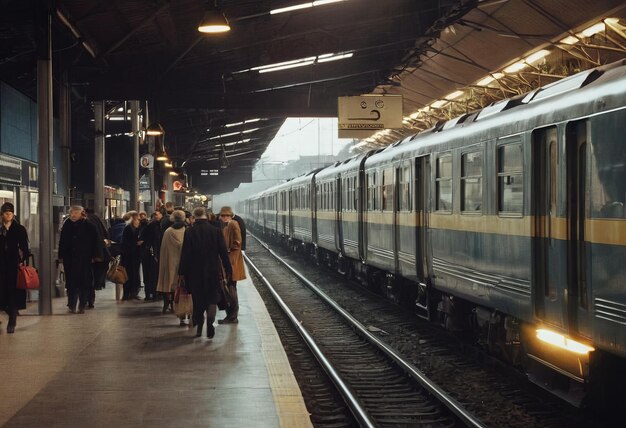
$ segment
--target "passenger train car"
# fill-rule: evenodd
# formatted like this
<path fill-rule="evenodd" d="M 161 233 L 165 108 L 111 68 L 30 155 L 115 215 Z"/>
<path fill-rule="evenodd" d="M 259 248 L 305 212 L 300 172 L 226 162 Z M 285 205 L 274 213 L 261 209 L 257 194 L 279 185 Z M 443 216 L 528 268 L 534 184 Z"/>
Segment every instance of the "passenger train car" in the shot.
<path fill-rule="evenodd" d="M 317 170 L 270 189 L 244 202 L 246 215 L 263 234 L 284 240 L 295 249 L 307 249 L 320 260 L 352 276 L 359 276 L 387 297 L 414 308 L 418 314 L 454 330 L 473 331 L 481 343 L 513 364 L 524 366 L 531 376 L 545 383 L 546 375 L 565 381 L 552 387 L 573 391 L 572 386 L 598 385 L 623 375 L 626 362 L 626 59 L 617 63 L 582 72 L 521 96 L 497 102 L 479 111 L 449 121 L 387 147 Z"/>

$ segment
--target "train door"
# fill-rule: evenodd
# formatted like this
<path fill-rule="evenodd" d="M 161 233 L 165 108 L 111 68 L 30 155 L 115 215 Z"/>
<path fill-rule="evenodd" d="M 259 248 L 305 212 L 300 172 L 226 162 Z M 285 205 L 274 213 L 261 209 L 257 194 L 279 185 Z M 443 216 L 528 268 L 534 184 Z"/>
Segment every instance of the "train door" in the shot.
<path fill-rule="evenodd" d="M 412 220 L 411 216 L 413 209 L 412 205 L 411 176 L 412 170 L 410 161 L 406 161 L 401 164 L 397 165 L 395 169 L 395 189 L 393 193 L 395 198 L 393 207 L 394 211 L 394 219 L 393 223 L 394 231 L 394 245 L 393 249 L 396 257 L 396 271 L 404 277 L 415 280 L 415 268 L 416 263 L 415 252 L 415 234 L 412 232 L 416 226 Z"/>
<path fill-rule="evenodd" d="M 568 224 L 568 232 L 569 236 L 567 254 L 567 279 L 568 289 L 567 312 L 570 331 L 589 337 L 591 336 L 591 329 L 592 317 L 589 310 L 589 302 L 591 281 L 588 279 L 590 248 L 586 240 L 586 233 L 585 226 L 589 210 L 588 190 L 589 176 L 588 171 L 590 152 L 588 141 L 589 132 L 587 120 L 568 123 L 566 134 L 566 169 Z"/>
<path fill-rule="evenodd" d="M 293 211 L 296 197 L 294 196 L 297 194 L 298 190 L 291 188 L 288 191 L 288 201 L 287 205 L 288 210 L 287 215 L 287 224 L 288 236 L 293 237 L 294 228 L 293 221 Z"/>
<path fill-rule="evenodd" d="M 340 254 L 343 254 L 343 244 L 342 211 L 343 207 L 342 200 L 342 181 L 339 175 L 335 180 L 335 184 L 334 185 L 336 190 L 335 195 L 334 201 L 335 221 L 335 246 L 337 250 Z"/>
<path fill-rule="evenodd" d="M 534 268 L 533 295 L 535 316 L 547 324 L 564 329 L 566 325 L 567 310 L 565 304 L 566 290 L 565 285 L 567 280 L 565 268 L 567 261 L 566 221 L 564 210 L 559 205 L 559 166 L 563 161 L 559 156 L 558 131 L 556 125 L 533 131 L 533 168 L 532 183 L 533 247 L 533 262 Z"/>
<path fill-rule="evenodd" d="M 428 226 L 429 212 L 430 188 L 430 160 L 429 156 L 423 156 L 415 159 L 414 180 L 413 192 L 414 198 L 415 231 L 415 264 L 418 287 L 416 302 L 417 315 L 426 319 L 431 319 L 432 309 L 430 305 L 431 300 L 429 295 L 431 264 L 429 258 L 430 250 Z"/>

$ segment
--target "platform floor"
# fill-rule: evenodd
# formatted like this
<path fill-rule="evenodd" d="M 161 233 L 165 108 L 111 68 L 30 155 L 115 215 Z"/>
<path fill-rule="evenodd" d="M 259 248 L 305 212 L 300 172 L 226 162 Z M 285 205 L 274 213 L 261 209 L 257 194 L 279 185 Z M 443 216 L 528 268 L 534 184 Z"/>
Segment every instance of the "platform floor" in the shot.
<path fill-rule="evenodd" d="M 171 314 L 162 315 L 160 302 L 116 302 L 113 283 L 98 292 L 95 307 L 84 314 L 67 314 L 64 297 L 53 299 L 54 316 L 38 316 L 36 302 L 19 315 L 15 334 L 6 334 L 7 316 L 1 315 L 0 334 L 0 425 L 11 427 L 168 427 L 179 426 L 208 427 L 310 427 L 311 423 L 299 389 L 266 308 L 253 285 L 247 280 L 239 283 L 240 312 L 238 325 L 217 325 L 214 339 L 196 338 L 194 329 L 179 326 L 179 320 Z M 223 318 L 225 312 L 218 312 L 218 318 Z"/>

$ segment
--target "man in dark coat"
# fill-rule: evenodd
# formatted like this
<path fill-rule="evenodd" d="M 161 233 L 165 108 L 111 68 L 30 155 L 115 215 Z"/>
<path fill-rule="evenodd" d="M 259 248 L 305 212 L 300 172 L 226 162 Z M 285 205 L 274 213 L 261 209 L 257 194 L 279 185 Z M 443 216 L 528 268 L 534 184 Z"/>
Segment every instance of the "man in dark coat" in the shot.
<path fill-rule="evenodd" d="M 165 207 L 165 213 L 163 213 L 163 217 L 162 217 L 160 225 L 161 229 L 161 234 L 163 234 L 167 228 L 171 226 L 173 222 L 170 217 L 174 210 L 174 206 L 173 202 L 166 202 Z"/>
<path fill-rule="evenodd" d="M 84 209 L 80 206 L 72 206 L 69 211 L 69 217 L 63 225 L 60 236 L 58 253 L 59 259 L 64 264 L 69 313 L 75 313 L 78 300 L 78 313 L 83 313 L 88 302 L 91 289 L 94 287 L 93 266 L 94 262 L 102 261 L 102 251 L 95 226 L 87 221 L 83 214 Z"/>
<path fill-rule="evenodd" d="M 144 228 L 140 228 L 139 237 L 139 241 L 143 241 L 140 251 L 141 253 L 141 262 L 143 273 L 145 300 L 157 300 L 156 290 L 158 277 L 159 268 L 158 263 L 162 232 L 161 234 L 160 223 L 162 219 L 162 215 L 158 210 L 151 215 L 151 220 Z"/>
<path fill-rule="evenodd" d="M 215 330 L 213 325 L 217 310 L 217 303 L 221 300 L 220 277 L 220 272 L 222 265 L 226 272 L 227 277 L 231 278 L 232 270 L 222 232 L 208 222 L 204 207 L 197 207 L 193 213 L 195 220 L 194 225 L 185 231 L 179 267 L 179 274 L 184 280 L 187 288 L 193 295 L 193 321 L 197 326 L 196 337 L 201 336 L 204 322 L 204 312 L 207 311 L 207 338 L 214 338 Z"/>
<path fill-rule="evenodd" d="M 26 308 L 26 290 L 16 289 L 18 265 L 21 261 L 29 256 L 28 238 L 26 229 L 15 220 L 14 215 L 14 204 L 7 202 L 0 207 L 1 214 L 0 231 L 0 309 L 5 310 L 9 316 L 9 321 L 7 327 L 7 332 L 12 334 L 15 330 L 17 315 L 18 310 Z"/>
<path fill-rule="evenodd" d="M 244 220 L 239 216 L 235 214 L 233 217 L 233 221 L 234 219 L 238 224 L 240 228 L 242 240 L 241 245 L 241 251 L 245 251 L 246 249 L 246 228 Z"/>
<path fill-rule="evenodd" d="M 103 222 L 93 209 L 87 208 L 85 211 L 87 222 L 91 223 L 96 229 L 98 233 L 98 241 L 100 244 L 100 250 L 103 256 L 103 260 L 93 263 L 94 279 L 94 288 L 90 292 L 88 304 L 88 309 L 93 309 L 95 302 L 95 290 L 99 290 L 105 287 L 105 279 L 110 257 L 107 247 L 107 243 L 109 239 L 109 234 Z"/>

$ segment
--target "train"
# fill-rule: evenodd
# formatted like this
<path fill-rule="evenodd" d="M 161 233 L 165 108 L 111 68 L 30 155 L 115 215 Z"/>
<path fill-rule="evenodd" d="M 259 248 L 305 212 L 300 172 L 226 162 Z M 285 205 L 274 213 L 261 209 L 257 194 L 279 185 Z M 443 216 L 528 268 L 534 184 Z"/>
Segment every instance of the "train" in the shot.
<path fill-rule="evenodd" d="M 499 101 L 389 145 L 310 172 L 243 200 L 239 210 L 261 235 L 281 241 L 352 278 L 357 278 L 386 298 L 413 309 L 420 316 L 454 331 L 466 332 L 491 353 L 525 370 L 530 379 L 571 401 L 583 404 L 591 391 L 602 400 L 614 396 L 608 385 L 623 382 L 626 363 L 626 70 L 626 59 L 567 77 L 526 94 Z"/>

